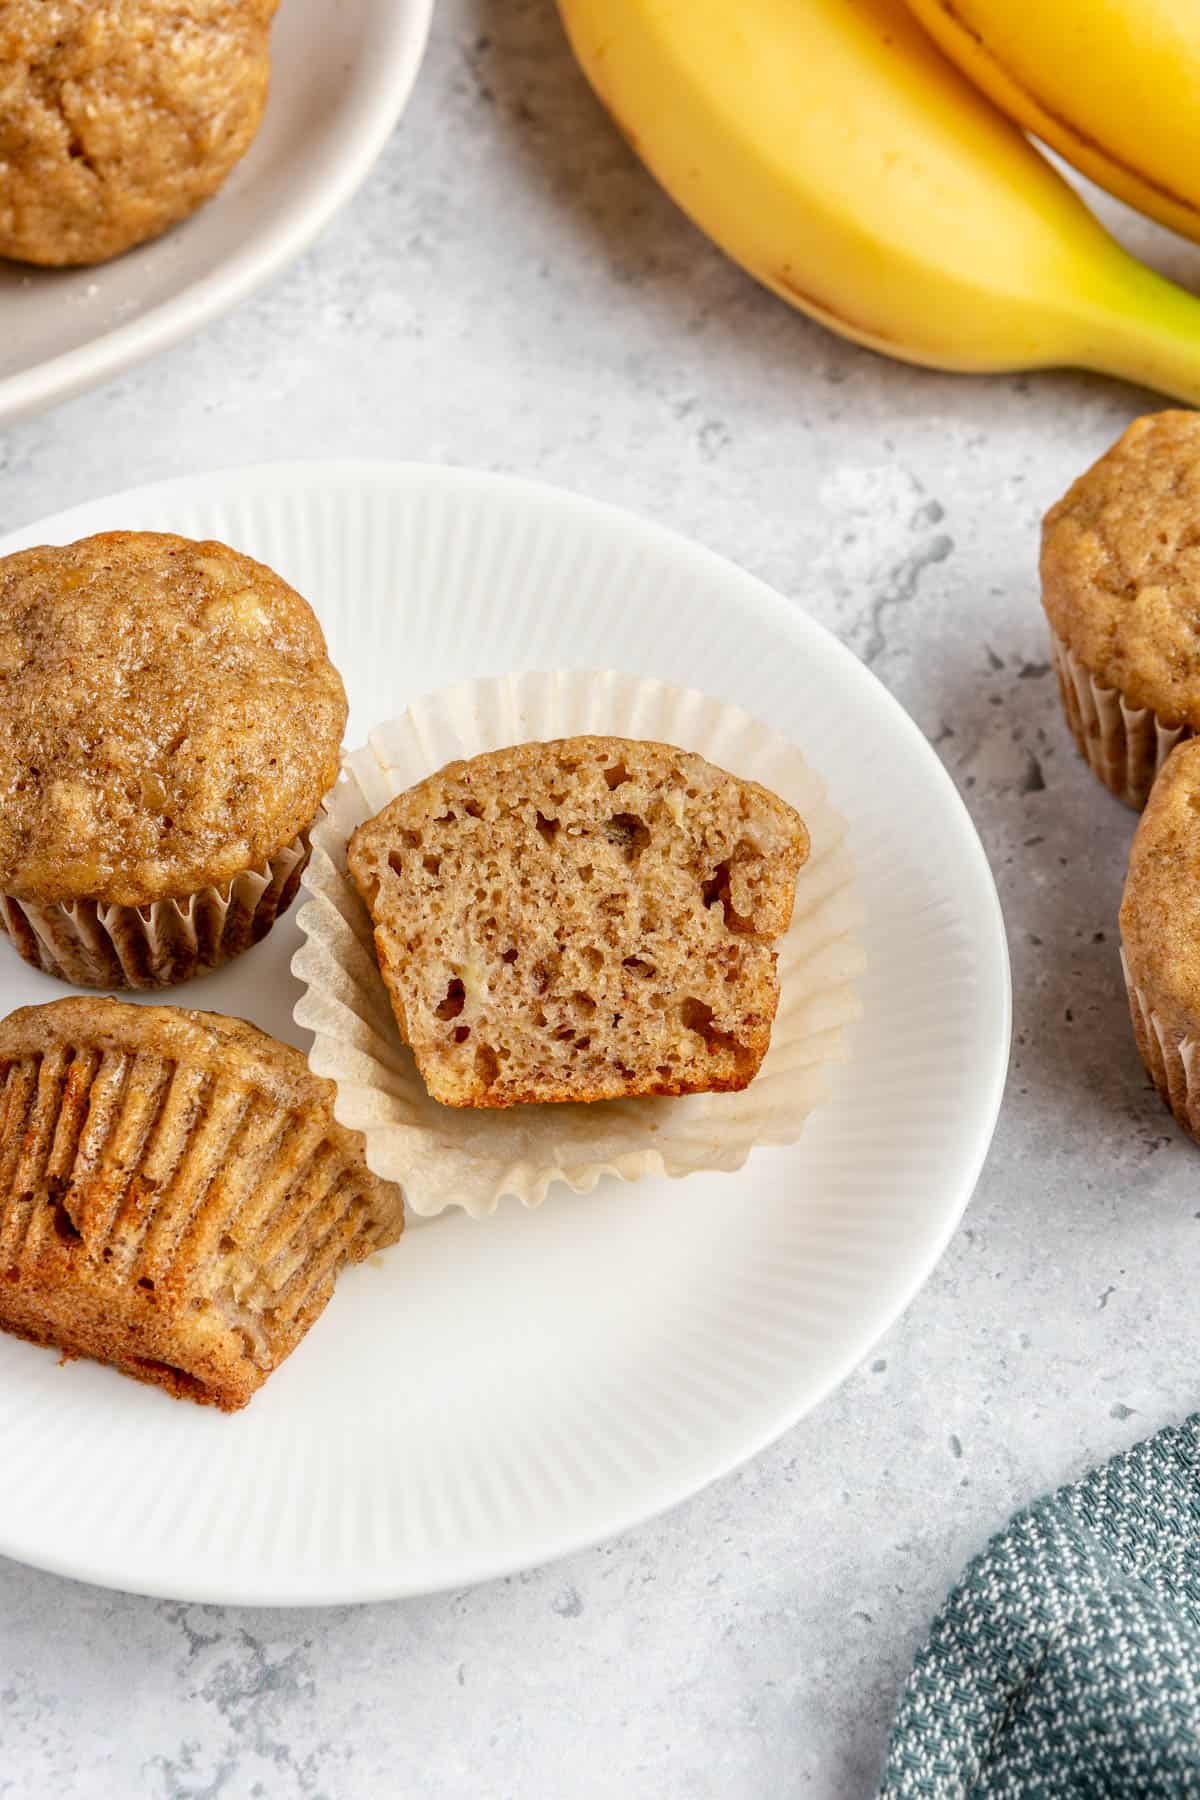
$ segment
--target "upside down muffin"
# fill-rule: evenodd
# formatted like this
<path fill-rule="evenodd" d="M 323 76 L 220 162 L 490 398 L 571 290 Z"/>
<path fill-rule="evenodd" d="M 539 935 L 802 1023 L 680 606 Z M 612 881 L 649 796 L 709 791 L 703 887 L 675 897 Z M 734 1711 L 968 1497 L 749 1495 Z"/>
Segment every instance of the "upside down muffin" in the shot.
<path fill-rule="evenodd" d="M 89 1356 L 179 1396 L 233 1410 L 243 1406 L 304 1335 L 328 1303 L 339 1268 L 397 1240 L 404 1224 L 401 1190 L 369 1173 L 360 1136 L 333 1121 L 333 1084 L 313 1074 L 302 1054 L 243 1021 L 208 1013 L 89 996 L 20 1009 L 0 1024 L 0 1327 L 73 1356 Z"/>
<path fill-rule="evenodd" d="M 0 924 L 26 960 L 75 984 L 104 987 L 163 987 L 224 962 L 261 938 L 294 896 L 308 851 L 308 831 L 337 775 L 347 707 L 342 681 L 328 658 L 321 628 L 307 602 L 269 568 L 219 543 L 149 532 L 111 532 L 63 546 L 41 546 L 0 559 Z"/>
<path fill-rule="evenodd" d="M 278 0 L 0 0 L 0 256 L 42 265 L 90 264 L 110 259 L 185 218 L 216 191 L 253 141 L 265 109 L 270 75 L 269 27 Z"/>

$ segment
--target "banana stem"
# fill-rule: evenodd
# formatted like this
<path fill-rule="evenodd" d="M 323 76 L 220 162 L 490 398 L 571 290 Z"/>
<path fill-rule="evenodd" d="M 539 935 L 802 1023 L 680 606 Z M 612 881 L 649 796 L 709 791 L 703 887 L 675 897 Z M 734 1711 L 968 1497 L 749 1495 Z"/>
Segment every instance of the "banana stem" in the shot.
<path fill-rule="evenodd" d="M 1122 255 L 1117 270 L 1119 278 L 1086 323 L 1086 340 L 1079 359 L 1084 365 L 1200 406 L 1200 299 L 1132 259 Z"/>

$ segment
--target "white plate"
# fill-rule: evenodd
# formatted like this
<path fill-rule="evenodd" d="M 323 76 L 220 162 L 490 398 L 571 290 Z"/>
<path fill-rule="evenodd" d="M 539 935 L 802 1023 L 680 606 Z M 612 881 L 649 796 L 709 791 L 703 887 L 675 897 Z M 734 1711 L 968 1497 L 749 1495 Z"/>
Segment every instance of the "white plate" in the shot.
<path fill-rule="evenodd" d="M 434 0 L 284 0 L 272 28 L 272 84 L 267 112 L 255 143 L 216 197 L 175 230 L 108 264 L 55 272 L 0 261 L 0 423 L 58 401 L 177 341 L 238 302 L 301 251 L 362 181 L 401 114 L 421 63 Z"/>
<path fill-rule="evenodd" d="M 509 1202 L 486 1224 L 454 1213 L 415 1229 L 378 1264 L 350 1271 L 318 1326 L 244 1413 L 231 1417 L 174 1401 L 89 1363 L 60 1366 L 52 1353 L 0 1336 L 0 1552 L 107 1585 L 195 1600 L 274 1604 L 358 1601 L 467 1583 L 559 1556 L 677 1502 L 768 1444 L 839 1383 L 920 1288 L 972 1192 L 1000 1104 L 1009 1040 L 1010 994 L 1003 920 L 982 848 L 952 784 L 915 725 L 854 657 L 799 609 L 717 557 L 633 516 L 531 484 L 450 470 L 335 463 L 268 467 L 174 481 L 75 509 L 0 542 L 0 551 L 112 527 L 157 527 L 222 538 L 274 564 L 316 604 L 352 697 L 351 742 L 414 696 L 458 679 L 516 669 L 621 665 L 737 702 L 792 739 L 829 780 L 832 800 L 848 818 L 867 908 L 864 1013 L 853 1056 L 796 1148 L 755 1152 L 744 1172 L 552 1194 L 540 1212 Z M 183 1003 L 237 1012 L 297 1041 L 289 963 L 299 937 L 292 917 L 233 967 L 178 991 Z M 64 992 L 0 946 L 0 1008 Z"/>

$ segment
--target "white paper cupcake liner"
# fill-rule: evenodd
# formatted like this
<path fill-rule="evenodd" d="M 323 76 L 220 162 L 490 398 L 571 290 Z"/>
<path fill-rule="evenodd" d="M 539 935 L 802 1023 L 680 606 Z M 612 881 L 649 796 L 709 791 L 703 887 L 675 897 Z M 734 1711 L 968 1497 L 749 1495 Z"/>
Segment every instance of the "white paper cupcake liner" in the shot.
<path fill-rule="evenodd" d="M 311 1066 L 337 1083 L 336 1118 L 365 1135 L 368 1164 L 378 1176 L 401 1183 L 413 1214 L 429 1217 L 456 1203 L 475 1217 L 490 1214 L 505 1193 L 537 1205 L 556 1180 L 585 1193 L 606 1173 L 632 1180 L 650 1173 L 677 1177 L 703 1170 L 736 1170 L 755 1146 L 794 1143 L 809 1113 L 825 1096 L 828 1065 L 846 1054 L 846 1028 L 860 1013 L 854 982 L 864 963 L 855 934 L 860 918 L 844 822 L 826 800 L 823 785 L 796 748 L 744 713 L 699 693 L 619 673 L 580 672 L 512 676 L 467 683 L 413 703 L 401 718 L 373 730 L 367 747 L 351 755 L 315 831 L 298 922 L 305 939 L 291 966 L 305 988 L 294 1018 L 314 1034 Z M 612 735 L 672 742 L 773 790 L 797 807 L 811 834 L 811 854 L 798 879 L 793 922 L 778 947 L 781 997 L 770 1049 L 758 1077 L 741 1092 L 490 1110 L 448 1109 L 431 1100 L 398 1031 L 374 954 L 370 920 L 346 871 L 345 846 L 352 831 L 396 795 L 452 760 L 518 743 L 578 734 Z"/>
<path fill-rule="evenodd" d="M 1156 1012 L 1147 994 L 1133 981 L 1126 955 L 1122 949 L 1122 966 L 1125 977 L 1135 1038 L 1143 1062 L 1164 1102 L 1168 1105 L 1178 1124 L 1194 1138 L 1200 1142 L 1200 1042 L 1190 1034 L 1181 1034 L 1167 1025 Z"/>
<path fill-rule="evenodd" d="M 1113 794 L 1138 811 L 1145 806 L 1155 779 L 1171 750 L 1193 731 L 1186 725 L 1166 725 L 1151 708 L 1132 708 L 1119 690 L 1101 685 L 1064 641 L 1051 631 L 1052 653 L 1067 719 L 1078 748 L 1095 775 Z"/>
<path fill-rule="evenodd" d="M 183 899 L 165 899 L 140 908 L 82 900 L 73 903 L 45 905 L 0 894 L 0 927 L 26 961 L 69 983 L 108 990 L 168 988 L 220 966 L 263 938 L 294 898 L 309 854 L 309 834 L 303 833 L 262 864 L 237 876 L 224 888 L 209 887 Z"/>

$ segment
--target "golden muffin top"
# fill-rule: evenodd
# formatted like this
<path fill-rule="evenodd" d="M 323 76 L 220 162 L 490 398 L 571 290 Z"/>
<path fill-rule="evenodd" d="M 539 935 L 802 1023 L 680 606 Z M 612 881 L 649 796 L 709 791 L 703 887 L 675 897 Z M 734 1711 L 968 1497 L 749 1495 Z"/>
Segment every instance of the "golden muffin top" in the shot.
<path fill-rule="evenodd" d="M 0 7 L 0 255 L 49 266 L 103 261 L 168 228 L 214 193 L 252 141 L 265 108 L 270 73 L 269 28 L 277 0 L 4 0 Z"/>
<path fill-rule="evenodd" d="M 112 531 L 64 546 L 41 546 L 0 559 L 0 890 L 24 899 L 57 902 L 81 898 L 136 906 L 222 884 L 274 854 L 310 824 L 336 777 L 347 708 L 342 681 L 329 661 L 320 626 L 307 602 L 269 568 L 217 542 L 157 533 Z"/>
<path fill-rule="evenodd" d="M 1173 750 L 1157 779 L 1133 841 L 1121 912 L 1121 933 L 1131 975 L 1161 1019 L 1177 1033 L 1200 1035 L 1200 739 L 1187 739 Z"/>
<path fill-rule="evenodd" d="M 1080 477 L 1046 516 L 1043 529 L 1041 565 L 1044 604 L 1052 627 L 1103 685 L 1119 689 L 1133 706 L 1152 708 L 1164 722 L 1200 727 L 1200 413 L 1168 411 L 1135 420 L 1109 452 Z"/>

